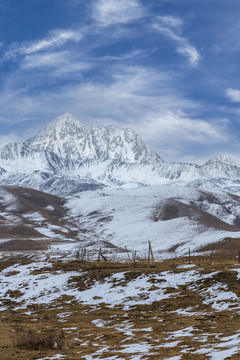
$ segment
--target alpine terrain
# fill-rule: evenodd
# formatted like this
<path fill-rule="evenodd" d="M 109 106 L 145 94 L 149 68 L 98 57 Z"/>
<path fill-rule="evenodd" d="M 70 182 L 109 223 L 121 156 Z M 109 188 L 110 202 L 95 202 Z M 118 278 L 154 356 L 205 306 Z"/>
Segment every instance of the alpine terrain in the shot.
<path fill-rule="evenodd" d="M 240 309 L 239 293 L 240 270 L 236 257 L 240 248 L 240 167 L 226 155 L 216 155 L 204 165 L 165 162 L 160 156 L 150 150 L 133 130 L 100 125 L 87 129 L 72 115 L 66 114 L 55 120 L 33 137 L 21 143 L 9 143 L 0 152 L 0 306 L 1 359 L 22 360 L 30 359 L 47 360 L 53 359 L 88 360 L 96 359 L 209 360 L 240 359 L 239 313 Z M 151 257 L 146 253 L 152 249 Z"/>
<path fill-rule="evenodd" d="M 188 163 L 167 163 L 157 154 L 149 149 L 135 132 L 131 130 L 97 124 L 88 129 L 76 118 L 70 114 L 64 114 L 53 121 L 37 134 L 21 143 L 9 143 L 0 150 L 0 193 L 2 240 L 1 246 L 3 250 L 20 249 L 46 249 L 50 251 L 63 250 L 73 254 L 80 246 L 88 249 L 105 248 L 108 252 L 121 251 L 126 247 L 143 255 L 146 250 L 146 244 L 150 240 L 158 257 L 165 257 L 177 252 L 186 253 L 189 248 L 193 251 L 203 251 L 211 248 L 211 244 L 220 242 L 221 246 L 231 243 L 238 247 L 233 238 L 240 238 L 240 166 L 227 155 L 217 155 L 213 157 L 202 166 Z"/>

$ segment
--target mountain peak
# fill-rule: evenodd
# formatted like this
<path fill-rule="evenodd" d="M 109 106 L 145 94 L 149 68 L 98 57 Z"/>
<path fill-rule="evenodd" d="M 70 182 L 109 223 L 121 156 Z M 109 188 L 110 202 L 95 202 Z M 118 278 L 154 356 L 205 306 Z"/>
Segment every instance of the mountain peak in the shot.
<path fill-rule="evenodd" d="M 103 161 L 108 160 L 116 160 L 125 163 L 143 164 L 156 163 L 162 163 L 163 161 L 158 155 L 150 150 L 144 143 L 140 137 L 131 130 L 127 129 L 121 129 L 115 126 L 106 126 L 102 124 L 95 124 L 89 130 L 85 129 L 82 123 L 75 117 L 69 113 L 65 113 L 51 122 L 42 130 L 36 135 L 24 142 L 30 149 L 39 152 L 45 151 L 52 154 L 51 156 L 57 156 L 60 162 L 64 162 L 65 166 L 73 168 L 79 166 L 82 161 L 89 160 Z"/>
<path fill-rule="evenodd" d="M 216 154 L 210 159 L 206 162 L 206 166 L 207 165 L 211 163 L 218 162 L 224 163 L 230 165 L 237 166 L 237 163 L 233 160 L 229 154 L 225 153 L 219 153 L 217 154 Z"/>
<path fill-rule="evenodd" d="M 63 115 L 59 116 L 48 125 L 52 124 L 61 126 L 67 124 L 75 124 L 79 125 L 80 124 L 82 125 L 78 118 L 69 113 L 64 113 Z"/>
<path fill-rule="evenodd" d="M 60 137 L 61 139 L 65 136 L 69 136 L 75 135 L 80 132 L 80 133 L 84 132 L 84 127 L 80 120 L 71 114 L 70 113 L 66 113 L 58 117 L 47 125 L 47 127 L 41 131 L 39 132 L 44 134 L 44 136 L 48 136 L 49 132 L 53 132 L 56 137 L 56 139 Z"/>
<path fill-rule="evenodd" d="M 45 151 L 52 152 L 61 157 L 61 156 L 65 157 L 64 154 L 71 148 L 71 144 L 75 142 L 81 142 L 86 132 L 82 123 L 75 117 L 72 114 L 66 113 L 56 118 L 56 119 L 51 122 L 43 129 L 36 135 L 25 141 L 25 144 L 34 150 L 39 151 Z"/>

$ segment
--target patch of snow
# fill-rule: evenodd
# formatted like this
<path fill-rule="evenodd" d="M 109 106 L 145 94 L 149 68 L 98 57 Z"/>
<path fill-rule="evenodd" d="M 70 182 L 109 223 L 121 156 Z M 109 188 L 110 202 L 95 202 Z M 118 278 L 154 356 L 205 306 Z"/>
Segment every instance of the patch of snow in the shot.
<path fill-rule="evenodd" d="M 171 336 L 168 338 L 172 339 L 170 338 L 177 338 L 193 336 L 192 333 L 192 331 L 195 329 L 191 326 L 192 327 L 183 328 L 183 329 L 172 332 L 167 333 Z"/>
<path fill-rule="evenodd" d="M 20 206 L 16 197 L 9 192 L 3 189 L 0 189 L 0 204 L 5 207 L 6 210 L 9 211 L 16 211 L 18 210 Z"/>
<path fill-rule="evenodd" d="M 46 220 L 46 218 L 42 216 L 42 214 L 38 212 L 32 212 L 22 215 L 25 219 L 26 218 L 30 220 L 30 221 L 39 222 L 41 223 L 42 222 Z"/>
<path fill-rule="evenodd" d="M 127 353 L 129 354 L 134 353 L 147 354 L 151 349 L 152 347 L 153 346 L 148 343 L 142 342 L 143 343 L 132 344 L 122 345 L 123 348 L 125 348 L 120 351 L 123 353 Z"/>
<path fill-rule="evenodd" d="M 61 354 L 57 354 L 53 355 L 49 357 L 49 356 L 42 358 L 37 358 L 37 360 L 53 360 L 62 359 L 66 358 L 66 356 Z"/>
<path fill-rule="evenodd" d="M 196 265 L 194 264 L 185 264 L 183 265 L 179 265 L 178 268 L 182 269 L 186 269 L 194 267 L 196 267 Z"/>
<path fill-rule="evenodd" d="M 205 304 L 210 304 L 212 308 L 219 311 L 226 310 L 228 309 L 231 304 L 231 303 L 227 301 L 232 300 L 238 301 L 237 302 L 240 307 L 240 303 L 236 294 L 230 291 L 228 291 L 228 288 L 226 284 L 222 284 L 218 283 L 209 287 L 201 293 L 204 297 L 203 302 Z"/>
<path fill-rule="evenodd" d="M 92 323 L 96 325 L 98 327 L 105 327 L 105 326 L 107 323 L 108 322 L 101 319 L 95 319 L 97 320 L 93 320 Z"/>
<path fill-rule="evenodd" d="M 214 347 L 209 348 L 211 347 L 205 348 L 203 347 L 195 351 L 194 353 L 199 354 L 207 354 L 209 355 L 211 360 L 223 360 L 228 359 L 233 355 L 239 352 L 240 351 L 240 347 L 239 343 L 240 337 L 239 333 L 232 336 L 224 337 L 220 338 L 218 344 L 214 344 Z M 220 349 L 222 348 L 228 348 L 226 349 Z"/>
<path fill-rule="evenodd" d="M 45 209 L 50 211 L 54 211 L 56 209 L 51 205 L 49 205 L 45 207 Z"/>
<path fill-rule="evenodd" d="M 173 347 L 177 346 L 180 341 L 172 341 L 174 342 L 170 342 L 159 345 L 161 347 L 166 347 L 164 348 Z"/>

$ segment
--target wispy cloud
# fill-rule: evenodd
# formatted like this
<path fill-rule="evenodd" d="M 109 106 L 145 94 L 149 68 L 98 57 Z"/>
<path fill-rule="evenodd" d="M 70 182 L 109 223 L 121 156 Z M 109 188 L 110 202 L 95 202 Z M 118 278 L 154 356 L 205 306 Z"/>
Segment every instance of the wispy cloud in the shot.
<path fill-rule="evenodd" d="M 56 48 L 61 46 L 65 44 L 66 42 L 71 41 L 77 42 L 81 40 L 82 34 L 80 30 L 59 29 L 50 31 L 47 37 L 43 39 L 32 42 L 27 42 L 29 41 L 18 43 L 11 45 L 10 49 L 5 52 L 4 58 L 8 60 L 16 57 L 20 55 L 27 55 Z"/>
<path fill-rule="evenodd" d="M 5 62 L 1 68 L 0 97 L 1 117 L 11 122 L 10 133 L 15 125 L 19 130 L 18 136 L 25 138 L 35 133 L 35 125 L 39 128 L 50 120 L 65 112 L 71 112 L 80 118 L 87 126 L 98 121 L 103 123 L 133 128 L 154 149 L 167 159 L 181 160 L 184 153 L 193 153 L 192 149 L 197 146 L 202 155 L 210 148 L 221 147 L 228 141 L 233 145 L 234 130 L 225 118 L 229 113 L 221 110 L 207 99 L 212 88 L 208 88 L 210 81 L 206 81 L 206 74 L 211 74 L 210 68 L 204 68 L 209 58 L 204 61 L 200 72 L 195 68 L 194 78 L 189 76 L 188 66 L 196 68 L 202 57 L 197 49 L 204 46 L 197 36 L 196 44 L 185 31 L 184 19 L 190 14 L 182 11 L 178 12 L 179 16 L 156 16 L 154 1 L 132 0 L 74 0 L 61 1 L 64 6 L 64 20 L 68 20 L 65 12 L 70 16 L 67 28 L 59 28 L 46 33 L 45 37 L 11 44 L 7 42 L 8 38 L 1 38 L 5 43 L 0 50 Z M 227 89 L 226 94 L 231 101 L 240 102 L 240 89 Z M 171 61 L 171 56 L 178 57 L 187 63 L 188 67 L 181 66 L 175 71 L 175 62 Z M 169 7 L 160 6 L 163 15 Z M 224 87 L 218 89 L 221 94 L 227 87 L 224 82 Z M 32 132 L 25 135 L 30 123 Z M 165 46 L 166 52 L 161 56 L 162 46 Z M 9 139 L 0 137 L 0 144 Z M 15 134 L 11 133 L 10 139 L 14 139 Z M 196 82 L 200 85 L 196 92 Z M 205 82 L 202 78 L 205 70 Z M 189 28 L 193 30 L 191 21 Z M 228 104 L 231 109 L 235 107 Z"/>
<path fill-rule="evenodd" d="M 84 123 L 91 124 L 97 121 L 132 128 L 157 151 L 161 151 L 160 155 L 164 156 L 163 148 L 168 149 L 170 143 L 172 151 L 179 154 L 179 149 L 183 143 L 185 148 L 194 143 L 206 145 L 224 143 L 230 138 L 227 121 L 210 121 L 194 118 L 191 114 L 201 105 L 185 98 L 176 91 L 173 74 L 158 72 L 148 67 L 122 66 L 113 66 L 109 69 L 111 76 L 108 82 L 87 81 L 58 86 L 53 91 L 44 89 L 36 94 L 30 92 L 16 91 L 13 82 L 11 89 L 2 93 L 0 99 L 0 108 L 5 110 L 17 122 L 23 119 L 29 120 L 37 114 L 39 119 L 47 121 L 66 111 L 76 114 Z M 16 104 L 12 109 L 11 103 Z"/>
<path fill-rule="evenodd" d="M 188 39 L 182 36 L 182 31 L 184 23 L 181 18 L 170 16 L 158 16 L 152 26 L 154 30 L 155 30 L 172 40 L 176 43 L 176 52 L 184 56 L 188 59 L 189 64 L 193 67 L 197 66 L 201 58 L 201 56 L 197 49 L 192 45 L 190 43 Z"/>
<path fill-rule="evenodd" d="M 226 94 L 230 101 L 235 102 L 240 102 L 240 90 L 236 89 L 229 88 L 226 90 Z"/>
<path fill-rule="evenodd" d="M 144 133 L 146 138 L 154 139 L 156 134 L 158 134 L 157 138 L 160 143 L 165 145 L 169 144 L 173 145 L 174 142 L 175 147 L 181 145 L 184 138 L 185 143 L 191 143 L 208 144 L 209 140 L 215 143 L 226 143 L 229 139 L 226 133 L 228 122 L 226 119 L 221 119 L 210 122 L 200 119 L 191 118 L 184 112 L 180 110 L 175 111 L 165 108 L 162 113 L 149 114 L 149 115 L 141 124 L 138 131 Z"/>
<path fill-rule="evenodd" d="M 113 56 L 108 55 L 101 57 L 98 58 L 98 60 L 103 61 L 119 61 L 130 60 L 136 58 L 142 58 L 149 55 L 150 51 L 146 51 L 139 49 L 135 50 L 133 50 L 129 52 L 121 54 L 122 55 L 116 56 L 111 55 Z M 151 51 L 151 52 L 152 53 L 155 50 Z"/>
<path fill-rule="evenodd" d="M 47 72 L 51 77 L 59 77 L 70 76 L 71 72 L 75 77 L 83 72 L 89 70 L 91 67 L 91 61 L 84 61 L 76 52 L 65 50 L 66 51 L 48 52 L 27 55 L 22 61 L 20 65 L 20 71 L 31 71 L 36 69 L 42 71 L 46 75 Z"/>
<path fill-rule="evenodd" d="M 93 18 L 102 26 L 108 26 L 116 24 L 122 24 L 127 23 L 140 18 L 144 16 L 144 12 L 140 3 L 136 0 L 99 0 L 94 4 L 93 13 Z"/>

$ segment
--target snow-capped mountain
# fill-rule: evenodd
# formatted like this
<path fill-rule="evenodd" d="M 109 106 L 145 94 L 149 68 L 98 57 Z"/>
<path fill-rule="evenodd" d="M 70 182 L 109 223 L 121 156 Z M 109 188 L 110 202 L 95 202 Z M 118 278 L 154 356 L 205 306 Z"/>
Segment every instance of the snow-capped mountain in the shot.
<path fill-rule="evenodd" d="M 21 143 L 9 143 L 0 152 L 0 185 L 3 185 L 0 197 L 2 209 L 2 217 L 0 225 L 4 237 L 16 238 L 31 237 L 35 241 L 37 237 L 42 241 L 54 240 L 60 234 L 62 240 L 71 242 L 72 249 L 77 249 L 80 243 L 97 249 L 100 243 L 112 248 L 121 248 L 126 246 L 143 251 L 147 240 L 151 241 L 156 250 L 164 254 L 170 253 L 176 249 L 184 253 L 190 248 L 195 250 L 210 243 L 230 237 L 238 238 L 240 233 L 240 212 L 239 208 L 240 194 L 240 166 L 226 155 L 216 155 L 202 166 L 188 163 L 169 163 L 164 161 L 147 147 L 137 134 L 128 129 L 120 129 L 114 126 L 93 125 L 90 129 L 86 129 L 81 122 L 70 114 L 65 114 L 52 122 L 36 135 Z M 64 201 L 44 192 L 69 197 Z M 31 189 L 41 190 L 40 193 Z"/>
<path fill-rule="evenodd" d="M 77 165 L 86 160 L 104 161 L 107 160 L 115 160 L 122 162 L 138 164 L 157 163 L 161 163 L 162 159 L 155 153 L 150 151 L 138 135 L 131 130 L 127 129 L 119 129 L 113 126 L 104 126 L 100 124 L 93 125 L 90 130 L 86 130 L 81 122 L 70 114 L 65 114 L 57 118 L 35 136 L 25 141 L 24 144 L 33 151 L 52 153 L 60 159 L 65 162 L 65 166 L 72 164 Z"/>
<path fill-rule="evenodd" d="M 219 162 L 227 164 L 234 166 L 239 166 L 239 164 L 238 164 L 227 154 L 221 153 L 223 154 L 219 153 L 221 154 L 215 154 L 212 158 L 208 160 L 206 164 L 214 163 Z"/>
<path fill-rule="evenodd" d="M 80 121 L 70 114 L 64 114 L 53 121 L 36 135 L 21 143 L 11 143 L 5 146 L 0 152 L 0 184 L 25 186 L 60 195 L 65 195 L 91 188 L 97 188 L 104 185 L 131 187 L 142 185 L 188 184 L 194 187 L 210 188 L 218 186 L 234 192 L 240 192 L 240 167 L 227 155 L 216 155 L 202 166 L 186 163 L 168 163 L 163 161 L 159 155 L 149 149 L 135 132 L 129 129 L 120 129 L 114 126 L 105 126 L 98 124 L 93 125 L 90 129 L 86 129 Z"/>

